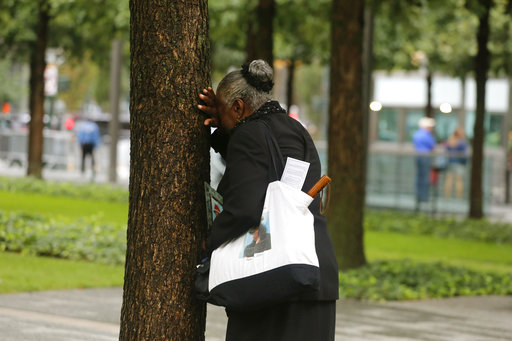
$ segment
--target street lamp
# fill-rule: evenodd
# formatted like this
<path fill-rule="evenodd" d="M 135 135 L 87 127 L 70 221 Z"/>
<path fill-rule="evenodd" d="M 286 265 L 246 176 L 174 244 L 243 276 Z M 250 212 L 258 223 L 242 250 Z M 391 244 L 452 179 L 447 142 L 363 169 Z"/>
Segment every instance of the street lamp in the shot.
<path fill-rule="evenodd" d="M 448 114 L 452 112 L 452 106 L 448 103 L 442 103 L 440 106 L 440 111 L 443 113 Z"/>
<path fill-rule="evenodd" d="M 372 101 L 369 106 L 372 111 L 377 112 L 381 110 L 382 108 L 382 104 L 380 102 L 376 101 Z"/>

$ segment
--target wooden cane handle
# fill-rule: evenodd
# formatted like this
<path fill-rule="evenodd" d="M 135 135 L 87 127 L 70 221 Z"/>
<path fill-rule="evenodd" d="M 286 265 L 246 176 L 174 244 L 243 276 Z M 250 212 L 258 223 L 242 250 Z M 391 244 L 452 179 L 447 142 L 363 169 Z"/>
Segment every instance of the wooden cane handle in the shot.
<path fill-rule="evenodd" d="M 323 175 L 320 179 L 307 193 L 310 196 L 314 198 L 327 184 L 331 182 L 331 178 L 329 176 L 325 175 Z"/>

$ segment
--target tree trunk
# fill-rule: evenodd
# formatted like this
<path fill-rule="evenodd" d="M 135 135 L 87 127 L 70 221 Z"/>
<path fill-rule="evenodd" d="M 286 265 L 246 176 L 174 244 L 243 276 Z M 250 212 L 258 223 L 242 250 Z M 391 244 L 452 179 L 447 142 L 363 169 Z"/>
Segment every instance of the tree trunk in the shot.
<path fill-rule="evenodd" d="M 337 254 L 338 264 L 342 270 L 359 267 L 366 264 L 363 243 L 363 217 L 365 201 L 365 170 L 366 152 L 364 148 L 364 123 L 362 86 L 363 82 L 363 68 L 362 64 L 363 50 L 363 31 L 364 1 L 353 2 L 348 0 L 333 0 L 332 30 L 331 35 L 332 50 L 330 71 L 329 146 L 328 156 L 329 162 L 329 173 L 332 178 L 331 205 L 332 209 L 329 214 L 329 226 Z"/>
<path fill-rule="evenodd" d="M 460 109 L 458 113 L 458 126 L 463 128 L 465 127 L 466 115 L 466 77 L 465 75 L 460 78 L 461 86 L 461 96 L 460 100 L 461 102 Z"/>
<path fill-rule="evenodd" d="M 505 156 L 504 158 L 506 163 L 505 168 L 505 204 L 511 204 L 511 194 L 510 177 L 512 169 L 511 161 L 512 152 L 509 148 L 510 140 L 510 136 L 509 131 L 511 127 L 512 113 L 512 37 L 511 30 L 512 26 L 510 16 L 506 23 L 505 29 L 507 33 L 506 38 L 507 45 L 506 54 L 506 60 L 508 61 L 505 66 L 505 72 L 507 75 L 509 92 L 508 93 L 508 110 L 503 123 L 504 125 L 503 133 L 505 137 L 504 146 Z M 509 15 L 512 15 L 512 0 L 509 0 L 507 4 L 506 11 Z"/>
<path fill-rule="evenodd" d="M 287 111 L 289 115 L 290 109 L 293 104 L 294 79 L 296 63 L 295 58 L 292 57 L 290 60 L 290 64 L 288 66 L 287 91 L 286 94 Z"/>
<path fill-rule="evenodd" d="M 246 53 L 247 55 L 246 60 L 249 62 L 256 59 L 262 59 L 268 62 L 272 67 L 273 63 L 273 24 L 275 13 L 275 0 L 258 0 L 258 4 L 256 8 L 256 16 L 254 19 L 249 21 L 246 48 Z"/>
<path fill-rule="evenodd" d="M 42 179 L 43 132 L 44 124 L 43 122 L 44 112 L 44 73 L 46 65 L 45 58 L 48 31 L 49 15 L 49 3 L 45 0 L 40 0 L 38 4 L 38 22 L 36 30 L 36 41 L 31 50 L 30 56 L 29 105 L 30 115 L 28 147 L 28 160 L 27 175 Z"/>
<path fill-rule="evenodd" d="M 432 72 L 429 70 L 427 70 L 426 82 L 427 86 L 427 101 L 425 109 L 425 116 L 431 118 L 433 118 L 432 99 Z"/>
<path fill-rule="evenodd" d="M 511 194 L 510 177 L 512 168 L 511 165 L 512 159 L 511 161 L 512 152 L 509 148 L 510 140 L 509 130 L 510 130 L 512 115 L 512 76 L 508 75 L 508 109 L 507 113 L 504 118 L 504 129 L 502 130 L 505 138 L 504 145 L 504 157 L 505 163 L 504 172 L 505 194 L 505 203 L 510 205 L 511 201 Z"/>
<path fill-rule="evenodd" d="M 193 285 L 195 266 L 199 263 L 206 234 L 206 218 L 203 182 L 209 179 L 209 155 L 208 132 L 203 125 L 204 116 L 196 109 L 199 91 L 210 84 L 210 74 L 207 0 L 185 2 L 181 1 L 142 1 L 130 0 L 131 22 L 131 77 L 130 81 L 131 141 L 130 192 L 124 291 L 121 318 L 120 340 L 204 340 L 206 308 L 204 304 L 196 299 Z"/>
<path fill-rule="evenodd" d="M 364 12 L 363 54 L 363 67 L 362 100 L 362 106 L 364 120 L 363 127 L 364 149 L 367 156 L 370 141 L 369 137 L 370 117 L 370 109 L 369 105 L 373 97 L 373 91 L 372 87 L 373 81 L 373 55 L 374 27 L 375 17 L 374 12 L 371 6 L 366 6 Z M 366 161 L 365 159 L 364 169 L 366 170 Z"/>
<path fill-rule="evenodd" d="M 474 131 L 472 145 L 472 153 L 470 191 L 470 207 L 469 218 L 479 219 L 483 217 L 483 191 L 482 184 L 483 168 L 484 130 L 485 108 L 485 98 L 487 74 L 489 66 L 489 52 L 488 48 L 489 32 L 489 15 L 492 4 L 492 0 L 479 0 L 483 6 L 484 10 L 479 18 L 479 25 L 477 35 L 477 39 L 478 49 L 475 62 L 475 70 L 477 97 L 476 100 L 476 116 L 474 126 Z"/>

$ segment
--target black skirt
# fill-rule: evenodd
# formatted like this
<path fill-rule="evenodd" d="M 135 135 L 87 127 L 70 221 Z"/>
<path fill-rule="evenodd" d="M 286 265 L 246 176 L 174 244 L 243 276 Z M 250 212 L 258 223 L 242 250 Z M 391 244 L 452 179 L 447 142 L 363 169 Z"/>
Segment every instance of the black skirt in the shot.
<path fill-rule="evenodd" d="M 334 341 L 335 337 L 336 305 L 335 301 L 306 301 L 302 302 L 291 302 L 270 307 L 260 310 L 247 312 L 231 311 L 227 310 L 228 318 L 228 323 L 226 337 L 226 341 L 300 341 Z"/>

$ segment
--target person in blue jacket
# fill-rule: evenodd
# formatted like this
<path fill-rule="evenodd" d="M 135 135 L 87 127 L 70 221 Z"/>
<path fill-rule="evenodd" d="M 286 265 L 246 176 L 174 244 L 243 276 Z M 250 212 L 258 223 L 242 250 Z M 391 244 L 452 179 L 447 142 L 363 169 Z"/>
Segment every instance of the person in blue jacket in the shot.
<path fill-rule="evenodd" d="M 95 173 L 95 166 L 94 151 L 96 147 L 98 147 L 101 141 L 100 133 L 98 125 L 94 122 L 89 119 L 78 125 L 77 130 L 77 140 L 80 145 L 82 153 L 81 169 L 82 173 L 85 173 L 85 160 L 88 155 L 91 159 L 91 165 L 93 177 Z"/>
<path fill-rule="evenodd" d="M 431 155 L 430 155 L 434 148 L 436 143 L 435 139 L 432 133 L 435 125 L 435 120 L 428 117 L 422 117 L 419 122 L 419 128 L 413 135 L 412 140 L 416 154 L 415 162 L 416 164 L 416 179 L 415 183 L 416 191 L 416 210 L 418 210 L 420 203 L 428 201 L 429 193 L 430 172 L 431 164 Z"/>

